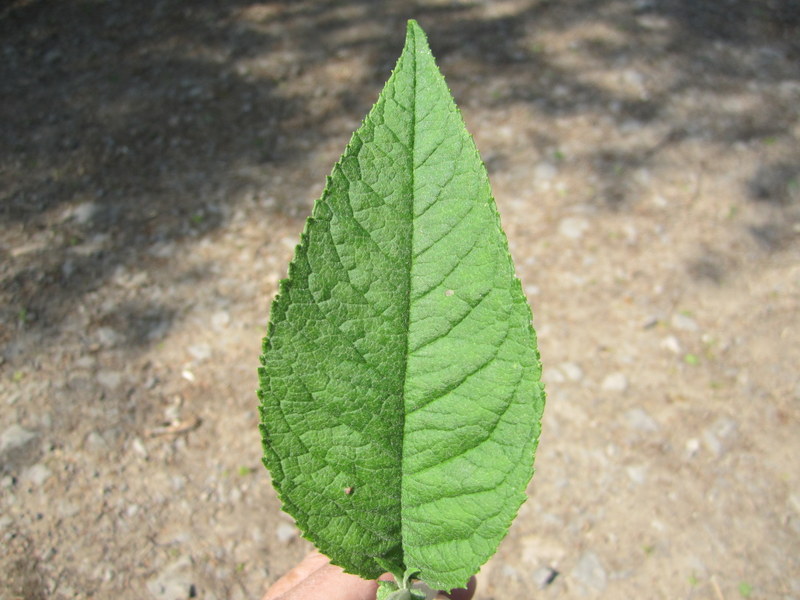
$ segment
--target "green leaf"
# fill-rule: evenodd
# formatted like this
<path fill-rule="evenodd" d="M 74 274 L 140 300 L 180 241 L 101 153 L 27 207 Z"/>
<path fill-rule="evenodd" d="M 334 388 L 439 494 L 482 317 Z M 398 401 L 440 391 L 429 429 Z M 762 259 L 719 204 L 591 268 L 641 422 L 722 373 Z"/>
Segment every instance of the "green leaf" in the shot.
<path fill-rule="evenodd" d="M 376 596 L 376 600 L 425 600 L 426 596 L 425 592 L 412 588 L 409 582 L 408 578 L 403 578 L 400 584 L 396 581 L 378 581 L 378 588 Z"/>
<path fill-rule="evenodd" d="M 264 460 L 285 510 L 293 516 L 304 535 L 336 564 L 364 578 L 375 578 L 387 570 L 401 576 L 410 571 L 434 588 L 461 587 L 496 550 L 525 497 L 525 488 L 531 477 L 544 399 L 531 313 L 517 279 L 483 164 L 418 25 L 410 20 L 404 50 L 380 97 L 336 164 L 304 230 L 288 273 L 274 302 L 259 373 Z"/>

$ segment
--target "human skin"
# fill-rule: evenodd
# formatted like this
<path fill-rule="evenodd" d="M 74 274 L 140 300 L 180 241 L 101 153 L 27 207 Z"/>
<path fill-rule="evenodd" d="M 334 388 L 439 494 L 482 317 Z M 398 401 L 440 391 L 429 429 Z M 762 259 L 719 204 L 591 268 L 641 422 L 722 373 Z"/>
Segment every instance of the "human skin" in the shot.
<path fill-rule="evenodd" d="M 312 552 L 268 589 L 262 600 L 375 600 L 378 585 L 376 581 L 368 581 L 344 572 L 341 568 L 330 564 L 328 558 L 317 552 Z M 469 580 L 468 589 L 453 590 L 450 594 L 440 593 L 436 596 L 437 600 L 469 600 L 473 597 L 477 583 L 474 577 Z M 392 579 L 387 574 L 380 579 Z"/>

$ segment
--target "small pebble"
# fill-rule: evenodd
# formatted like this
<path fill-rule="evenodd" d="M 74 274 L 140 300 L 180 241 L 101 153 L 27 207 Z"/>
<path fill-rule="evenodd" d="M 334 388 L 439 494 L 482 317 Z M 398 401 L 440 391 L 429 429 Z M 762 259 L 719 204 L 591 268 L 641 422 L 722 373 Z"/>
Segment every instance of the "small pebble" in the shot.
<path fill-rule="evenodd" d="M 638 231 L 634 225 L 630 224 L 626 224 L 623 228 L 623 233 L 624 231 L 626 241 L 629 245 L 633 245 L 637 243 L 638 237 Z"/>
<path fill-rule="evenodd" d="M 297 537 L 297 531 L 296 527 L 290 524 L 286 523 L 280 523 L 277 527 L 275 531 L 276 538 L 282 543 L 286 543 L 293 539 L 293 538 Z"/>
<path fill-rule="evenodd" d="M 533 571 L 532 577 L 535 584 L 539 589 L 544 589 L 554 582 L 559 573 L 558 571 L 548 566 L 542 566 Z"/>
<path fill-rule="evenodd" d="M 527 285 L 524 289 L 525 293 L 529 295 L 538 295 L 541 291 L 539 286 L 533 285 Z"/>
<path fill-rule="evenodd" d="M 639 484 L 643 484 L 646 480 L 646 476 L 647 468 L 644 466 L 629 466 L 626 468 L 626 472 L 629 478 L 635 483 Z"/>
<path fill-rule="evenodd" d="M 183 556 L 166 567 L 157 575 L 148 581 L 146 585 L 152 597 L 158 600 L 184 600 L 195 597 L 197 593 L 193 581 L 191 559 L 187 556 Z"/>
<path fill-rule="evenodd" d="M 5 429 L 0 437 L 0 454 L 23 447 L 36 438 L 36 434 L 23 428 L 17 424 L 14 424 Z"/>
<path fill-rule="evenodd" d="M 667 530 L 667 525 L 662 521 L 658 519 L 653 519 L 651 522 L 651 527 L 660 532 L 663 532 Z"/>
<path fill-rule="evenodd" d="M 103 436 L 99 432 L 92 431 L 87 435 L 85 443 L 86 449 L 96 452 L 105 452 L 109 450 L 109 445 Z"/>
<path fill-rule="evenodd" d="M 534 169 L 533 175 L 535 183 L 542 184 L 546 184 L 556 177 L 558 170 L 556 166 L 549 162 L 539 162 Z"/>
<path fill-rule="evenodd" d="M 119 388 L 122 382 L 122 372 L 104 370 L 97 373 L 97 380 L 99 384 L 108 389 L 113 391 Z"/>
<path fill-rule="evenodd" d="M 93 355 L 86 355 L 75 359 L 74 366 L 78 368 L 89 369 L 94 367 L 97 362 Z"/>
<path fill-rule="evenodd" d="M 598 592 L 603 592 L 607 585 L 607 575 L 605 570 L 597 555 L 591 551 L 587 551 L 578 559 L 577 563 L 570 573 L 572 578 L 584 586 Z"/>
<path fill-rule="evenodd" d="M 561 220 L 558 227 L 559 234 L 571 239 L 580 239 L 590 227 L 590 225 L 587 219 L 579 217 L 568 217 Z"/>
<path fill-rule="evenodd" d="M 230 314 L 226 311 L 222 310 L 216 312 L 212 315 L 211 320 L 212 327 L 218 330 L 224 328 L 228 326 L 231 320 Z"/>
<path fill-rule="evenodd" d="M 653 13 L 646 13 L 636 18 L 637 24 L 641 27 L 645 29 L 659 31 L 668 30 L 671 26 L 671 22 L 669 18 Z"/>
<path fill-rule="evenodd" d="M 554 367 L 544 368 L 542 372 L 542 381 L 546 384 L 550 384 L 561 383 L 566 380 L 564 375 L 559 369 Z"/>
<path fill-rule="evenodd" d="M 206 360 L 211 357 L 212 349 L 210 345 L 206 343 L 201 343 L 199 344 L 192 345 L 187 348 L 189 353 L 196 361 L 201 362 Z"/>
<path fill-rule="evenodd" d="M 61 500 L 58 504 L 56 509 L 58 514 L 62 518 L 67 518 L 72 517 L 76 515 L 81 512 L 81 508 L 80 504 L 76 503 L 66 500 Z"/>
<path fill-rule="evenodd" d="M 576 364 L 571 362 L 566 362 L 559 365 L 559 368 L 564 375 L 571 381 L 578 381 L 582 380 L 583 376 L 583 372 L 581 368 Z"/>
<path fill-rule="evenodd" d="M 643 87 L 644 83 L 644 76 L 639 72 L 635 70 L 631 69 L 626 69 L 622 74 L 622 78 L 624 82 L 628 84 L 637 88 Z"/>
<path fill-rule="evenodd" d="M 514 580 L 519 578 L 519 573 L 517 569 L 513 566 L 509 564 L 503 564 L 502 569 L 502 573 L 506 578 Z"/>
<path fill-rule="evenodd" d="M 70 279 L 75 270 L 75 263 L 70 259 L 66 259 L 63 263 L 61 269 L 62 279 L 66 281 Z"/>
<path fill-rule="evenodd" d="M 169 258 L 175 254 L 176 246 L 174 243 L 168 242 L 159 242 L 152 245 L 148 250 L 148 254 L 155 257 L 162 258 Z"/>
<path fill-rule="evenodd" d="M 137 437 L 132 440 L 131 444 L 132 450 L 143 458 L 148 458 L 148 452 L 144 444 L 140 438 Z"/>
<path fill-rule="evenodd" d="M 100 327 L 95 333 L 95 337 L 99 345 L 105 348 L 112 348 L 119 342 L 121 338 L 120 334 L 110 327 Z"/>
<path fill-rule="evenodd" d="M 60 49 L 54 48 L 46 53 L 43 58 L 44 63 L 48 65 L 58 62 L 62 58 L 63 54 Z"/>
<path fill-rule="evenodd" d="M 700 447 L 700 441 L 696 438 L 690 438 L 685 445 L 687 456 L 690 458 L 696 456 L 699 451 Z"/>
<path fill-rule="evenodd" d="M 46 466 L 40 463 L 37 463 L 24 470 L 21 475 L 21 480 L 29 482 L 37 486 L 41 486 L 51 477 L 52 473 Z"/>
<path fill-rule="evenodd" d="M 84 202 L 74 207 L 71 212 L 71 216 L 78 225 L 86 225 L 91 221 L 98 209 L 98 207 L 94 202 L 88 201 L 89 202 Z"/>
<path fill-rule="evenodd" d="M 648 316 L 644 321 L 642 325 L 642 329 L 651 329 L 658 325 L 659 321 L 658 317 L 654 316 Z"/>
<path fill-rule="evenodd" d="M 679 340 L 674 336 L 671 335 L 666 337 L 662 340 L 660 344 L 661 348 L 665 349 L 675 354 L 680 354 L 682 350 Z"/>
<path fill-rule="evenodd" d="M 676 329 L 684 331 L 696 331 L 699 329 L 695 320 L 685 314 L 677 313 L 671 317 L 671 325 Z"/>
<path fill-rule="evenodd" d="M 170 323 L 168 319 L 158 319 L 151 324 L 146 333 L 146 339 L 151 342 L 159 340 L 164 337 L 170 328 Z"/>
<path fill-rule="evenodd" d="M 658 431 L 659 427 L 658 423 L 641 408 L 634 408 L 625 413 L 624 418 L 627 425 L 632 429 L 650 433 Z"/>
<path fill-rule="evenodd" d="M 624 392 L 628 386 L 628 380 L 624 373 L 618 372 L 607 375 L 603 380 L 601 386 L 603 390 L 614 392 Z"/>
<path fill-rule="evenodd" d="M 702 433 L 702 439 L 705 447 L 718 458 L 725 454 L 734 442 L 738 432 L 738 423 L 730 417 L 720 417 L 709 427 Z"/>
<path fill-rule="evenodd" d="M 52 425 L 53 420 L 51 413 L 47 412 L 43 412 L 39 417 L 39 424 L 41 428 L 45 429 L 49 429 Z"/>

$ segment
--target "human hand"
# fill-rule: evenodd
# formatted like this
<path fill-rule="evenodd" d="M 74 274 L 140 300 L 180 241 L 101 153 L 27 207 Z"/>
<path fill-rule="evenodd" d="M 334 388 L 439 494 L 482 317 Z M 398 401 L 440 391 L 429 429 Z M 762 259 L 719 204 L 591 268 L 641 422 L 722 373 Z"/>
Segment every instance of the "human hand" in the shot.
<path fill-rule="evenodd" d="M 378 585 L 376 581 L 366 581 L 354 575 L 345 573 L 341 568 L 330 564 L 328 558 L 317 552 L 312 552 L 268 589 L 262 600 L 375 600 Z M 441 592 L 436 596 L 437 600 L 469 600 L 473 597 L 477 583 L 474 577 L 469 580 L 468 589 L 453 590 L 449 595 Z"/>

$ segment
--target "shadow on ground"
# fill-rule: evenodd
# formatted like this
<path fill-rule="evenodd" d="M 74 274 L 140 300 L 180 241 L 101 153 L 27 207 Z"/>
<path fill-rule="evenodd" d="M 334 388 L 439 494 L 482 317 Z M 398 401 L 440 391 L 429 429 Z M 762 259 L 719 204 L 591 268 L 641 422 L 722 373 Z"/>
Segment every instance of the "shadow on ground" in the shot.
<path fill-rule="evenodd" d="M 797 111 L 779 104 L 752 107 L 720 105 L 710 120 L 704 106 L 673 114 L 667 100 L 677 94 L 712 90 L 732 94 L 758 82 L 795 81 L 800 53 L 800 10 L 795 0 L 752 3 L 677 0 L 661 3 L 639 2 L 635 11 L 623 12 L 612 2 L 584 0 L 567 5 L 549 1 L 531 2 L 526 10 L 504 13 L 500 2 L 487 18 L 483 3 L 371 2 L 155 2 L 151 3 L 29 1 L 7 2 L 0 17 L 3 60 L 0 69 L 0 152 L 2 156 L 0 225 L 4 231 L 0 288 L 6 343 L 19 328 L 55 328 L 119 268 L 137 263 L 160 244 L 208 236 L 223 223 L 248 189 L 276 187 L 276 199 L 264 210 L 296 218 L 308 211 L 308 198 L 284 191 L 300 181 L 309 156 L 331 139 L 346 139 L 348 127 L 364 116 L 401 48 L 405 18 L 414 16 L 427 28 L 434 52 L 443 65 L 455 57 L 469 66 L 447 74 L 452 86 L 473 96 L 464 100 L 492 108 L 518 102 L 534 104 L 544 115 L 610 114 L 621 123 L 664 121 L 664 137 L 653 144 L 632 144 L 630 152 L 588 147 L 583 158 L 599 179 L 597 201 L 600 207 L 619 211 L 633 202 L 626 180 L 633 169 L 654 162 L 665 148 L 693 136 L 728 144 L 783 134 L 797 124 Z M 584 30 L 577 44 L 591 49 L 601 63 L 626 59 L 644 36 L 660 36 L 660 43 L 641 44 L 640 69 L 630 76 L 648 78 L 641 65 L 669 56 L 677 73 L 671 84 L 650 93 L 619 95 L 551 60 L 544 39 L 548 30 Z M 797 172 L 790 163 L 763 164 L 750 185 L 755 200 L 776 198 L 781 211 L 796 203 Z M 176 313 L 175 307 L 127 306 L 130 317 L 169 322 Z M 774 222 L 751 232 L 769 248 L 780 248 L 784 236 Z M 495 156 L 490 167 L 502 168 L 503 156 Z"/>

